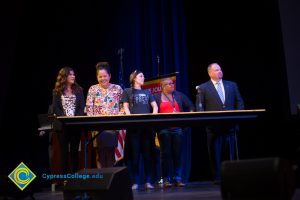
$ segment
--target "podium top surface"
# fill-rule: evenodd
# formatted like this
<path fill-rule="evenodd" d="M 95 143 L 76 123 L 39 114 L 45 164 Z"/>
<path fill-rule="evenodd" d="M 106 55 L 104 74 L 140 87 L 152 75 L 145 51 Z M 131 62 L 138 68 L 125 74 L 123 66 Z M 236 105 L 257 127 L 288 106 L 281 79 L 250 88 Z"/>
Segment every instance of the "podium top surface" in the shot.
<path fill-rule="evenodd" d="M 175 126 L 192 126 L 203 125 L 216 122 L 220 123 L 237 122 L 248 121 L 252 119 L 256 119 L 265 113 L 267 111 L 264 109 L 255 109 L 251 110 L 239 110 L 217 111 L 191 112 L 166 113 L 150 114 L 139 114 L 123 115 L 101 116 L 61 116 L 57 117 L 57 120 L 61 121 L 64 126 L 75 126 L 90 130 L 105 129 L 118 129 L 134 127 L 142 127 Z"/>

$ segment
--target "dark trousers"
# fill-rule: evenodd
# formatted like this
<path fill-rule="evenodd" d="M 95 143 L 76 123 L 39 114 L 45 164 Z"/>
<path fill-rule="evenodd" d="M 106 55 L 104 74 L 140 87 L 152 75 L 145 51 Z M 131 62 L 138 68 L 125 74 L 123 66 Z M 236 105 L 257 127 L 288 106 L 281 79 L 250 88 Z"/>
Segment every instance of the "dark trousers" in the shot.
<path fill-rule="evenodd" d="M 113 130 L 103 130 L 97 137 L 97 148 L 99 159 L 100 164 L 102 168 L 111 167 L 113 167 L 115 162 L 115 155 L 114 157 L 115 151 L 116 146 L 117 148 L 118 142 L 118 136 L 117 131 Z"/>
<path fill-rule="evenodd" d="M 126 157 L 131 160 L 131 167 L 133 179 L 134 184 L 139 182 L 139 167 L 140 155 L 142 155 L 144 163 L 144 171 L 146 179 L 146 182 L 151 182 L 151 178 L 152 164 L 151 162 L 154 151 L 154 144 L 155 146 L 154 138 L 154 134 L 152 130 L 146 129 L 129 129 L 131 130 L 127 130 L 127 134 L 126 137 L 129 137 L 130 146 L 130 150 L 131 156 Z"/>
<path fill-rule="evenodd" d="M 60 132 L 57 132 L 60 145 L 60 159 L 61 169 L 64 174 L 69 172 L 73 173 L 77 171 L 78 171 L 79 165 L 79 156 L 78 152 L 81 135 L 82 134 L 81 130 L 71 129 L 65 129 Z M 71 166 L 69 167 L 68 168 L 69 154 L 69 144 L 70 146 L 70 162 Z"/>
<path fill-rule="evenodd" d="M 182 159 L 181 155 L 182 151 L 182 144 L 183 134 L 182 129 L 178 128 L 176 129 L 164 129 L 160 131 L 158 136 L 159 140 L 160 146 L 162 177 L 163 177 L 165 181 L 169 181 L 169 183 L 172 177 L 176 181 L 181 181 L 182 171 Z M 173 172 L 172 174 L 170 173 Z"/>
<path fill-rule="evenodd" d="M 214 181 L 215 180 L 220 180 L 221 178 L 221 167 L 222 161 L 227 160 L 232 160 L 236 159 L 236 147 L 235 149 L 236 141 L 236 128 L 234 127 L 207 127 L 206 132 L 207 130 L 207 140 L 209 157 L 211 169 Z"/>
<path fill-rule="evenodd" d="M 98 148 L 99 161 L 100 163 L 102 168 L 113 167 L 115 162 L 115 147 L 105 147 L 101 148 Z"/>

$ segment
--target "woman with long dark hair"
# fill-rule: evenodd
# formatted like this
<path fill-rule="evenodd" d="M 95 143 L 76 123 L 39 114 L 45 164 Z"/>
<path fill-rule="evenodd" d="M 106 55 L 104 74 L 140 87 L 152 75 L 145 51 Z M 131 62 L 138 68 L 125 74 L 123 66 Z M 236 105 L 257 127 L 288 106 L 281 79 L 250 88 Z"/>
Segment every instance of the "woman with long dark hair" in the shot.
<path fill-rule="evenodd" d="M 69 67 L 64 67 L 60 69 L 56 78 L 55 86 L 53 90 L 53 98 L 52 102 L 53 108 L 53 113 L 57 116 L 77 116 L 84 115 L 84 96 L 82 87 L 77 83 L 75 77 L 75 73 L 73 69 Z M 63 127 L 57 120 L 54 124 L 54 130 L 57 132 L 60 145 L 60 159 L 61 169 L 64 174 L 71 172 L 73 173 L 77 171 L 79 167 L 79 157 L 78 152 L 81 135 L 81 130 L 70 128 Z M 69 147 L 70 149 L 70 161 L 71 166 L 68 167 L 68 157 Z"/>

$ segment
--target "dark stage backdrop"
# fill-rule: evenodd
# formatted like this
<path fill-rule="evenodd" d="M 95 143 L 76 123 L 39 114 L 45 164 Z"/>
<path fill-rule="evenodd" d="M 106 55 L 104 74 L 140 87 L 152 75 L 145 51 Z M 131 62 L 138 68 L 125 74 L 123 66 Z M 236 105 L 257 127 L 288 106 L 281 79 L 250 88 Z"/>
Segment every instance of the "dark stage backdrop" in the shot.
<path fill-rule="evenodd" d="M 225 80 L 233 80 L 237 82 L 245 103 L 246 108 L 250 109 L 259 108 L 263 108 L 267 109 L 267 119 L 259 124 L 242 124 L 238 135 L 240 155 L 241 159 L 249 157 L 280 156 L 291 158 L 295 155 L 295 150 L 299 143 L 295 132 L 291 131 L 290 127 L 295 127 L 295 123 L 291 123 L 290 106 L 288 93 L 287 74 L 285 64 L 279 8 L 278 1 L 260 1 L 260 2 L 212 1 L 201 3 L 197 7 L 196 3 L 187 3 L 186 15 L 187 23 L 187 33 L 188 55 L 191 81 L 190 90 L 192 91 L 196 85 L 208 80 L 207 69 L 208 63 L 217 62 L 222 66 Z M 191 177 L 207 177 L 198 171 L 206 171 L 207 150 L 202 148 L 203 152 L 198 158 L 202 160 L 202 164 L 192 162 L 192 170 Z M 201 139 L 191 141 L 206 141 L 205 135 L 200 135 L 195 136 Z M 192 161 L 196 161 L 193 156 Z M 195 144 L 191 145 L 195 148 Z"/>
<path fill-rule="evenodd" d="M 287 71 L 288 83 L 288 87 L 290 102 L 290 110 L 294 116 L 297 112 L 297 105 L 300 106 L 300 91 L 299 87 L 300 83 L 300 62 L 299 58 L 300 48 L 300 37 L 299 39 L 300 32 L 300 28 L 298 24 L 300 23 L 300 13 L 297 11 L 300 7 L 300 2 L 293 0 L 284 0 L 286 1 L 281 0 L 279 3 L 280 18 L 282 30 L 283 43 L 285 62 L 286 67 Z"/>
<path fill-rule="evenodd" d="M 83 86 L 85 93 L 91 85 L 96 83 L 95 64 L 99 61 L 109 61 L 112 67 L 112 82 L 120 84 L 120 76 L 124 81 L 124 86 L 129 87 L 129 74 L 136 69 L 140 69 L 149 78 L 179 71 L 177 78 L 178 84 L 177 89 L 189 94 L 188 68 L 187 64 L 184 7 L 182 0 L 162 1 L 133 1 L 104 1 L 98 2 L 88 1 L 74 2 L 70 1 L 26 2 L 15 2 L 10 5 L 10 9 L 21 9 L 11 14 L 16 19 L 9 22 L 15 24 L 8 32 L 2 39 L 6 40 L 8 36 L 12 38 L 9 45 L 12 51 L 7 53 L 12 57 L 12 63 L 6 64 L 4 87 L 6 105 L 1 107 L 3 111 L 3 129 L 8 129 L 10 133 L 5 136 L 5 141 L 13 141 L 13 148 L 9 148 L 3 158 L 11 158 L 14 166 L 22 161 L 39 167 L 36 160 L 41 158 L 39 149 L 43 148 L 37 135 L 37 114 L 46 113 L 48 106 L 51 102 L 51 93 L 58 70 L 63 66 L 67 65 L 74 68 L 78 83 Z M 118 52 L 122 47 L 123 51 L 122 56 L 122 63 L 124 74 L 120 74 L 121 57 Z M 186 168 L 188 172 L 184 174 L 188 177 L 190 166 L 190 156 L 184 159 L 189 164 Z M 9 127 L 8 122 L 16 125 Z"/>
<path fill-rule="evenodd" d="M 108 60 L 112 66 L 112 82 L 118 83 L 120 79 L 120 56 L 117 49 L 123 48 L 124 85 L 128 87 L 128 79 L 130 72 L 136 69 L 142 70 L 147 78 L 179 71 L 177 89 L 186 93 L 194 102 L 196 93 L 195 86 L 208 80 L 206 68 L 210 62 L 219 62 L 224 72 L 224 79 L 236 81 L 244 98 L 247 109 L 267 108 L 267 118 L 262 124 L 241 126 L 239 138 L 241 158 L 278 155 L 289 156 L 296 144 L 293 133 L 289 129 L 290 108 L 287 75 L 285 64 L 278 2 L 270 0 L 255 2 L 225 2 L 213 1 L 200 2 L 177 0 L 155 1 L 140 1 L 136 0 L 120 1 L 82 1 L 76 2 L 68 0 L 58 1 L 23 1 L 13 0 L 4 7 L 1 19 L 1 43 L 0 116 L 1 140 L 8 148 L 1 144 L 1 160 L 7 160 L 5 169 L 10 170 L 22 161 L 31 166 L 39 167 L 39 162 L 47 158 L 47 144 L 43 143 L 37 135 L 37 114 L 46 113 L 51 100 L 51 93 L 58 70 L 67 64 L 75 69 L 77 80 L 87 92 L 89 86 L 96 83 L 95 64 L 99 61 Z M 192 128 L 192 154 L 191 179 L 210 179 L 206 148 L 206 140 L 203 127 Z M 275 130 L 283 133 L 275 136 Z"/>

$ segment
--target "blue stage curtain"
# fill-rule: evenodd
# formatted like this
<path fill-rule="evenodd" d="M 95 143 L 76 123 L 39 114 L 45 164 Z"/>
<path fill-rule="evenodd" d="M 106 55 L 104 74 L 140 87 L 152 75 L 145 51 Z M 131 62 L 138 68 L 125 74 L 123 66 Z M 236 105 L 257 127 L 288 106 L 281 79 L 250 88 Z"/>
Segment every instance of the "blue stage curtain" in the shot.
<path fill-rule="evenodd" d="M 123 59 L 125 87 L 129 87 L 129 74 L 136 69 L 143 71 L 146 78 L 150 78 L 175 72 L 180 72 L 177 76 L 177 83 L 176 87 L 178 91 L 184 92 L 189 97 L 188 87 L 189 83 L 188 80 L 187 51 L 186 42 L 184 6 L 183 0 L 127 0 L 125 5 L 120 6 L 117 32 L 118 32 L 117 42 L 120 48 L 124 48 L 124 61 Z M 188 181 L 191 164 L 191 139 L 190 128 L 185 133 L 183 152 L 184 168 L 183 175 L 184 181 Z"/>

